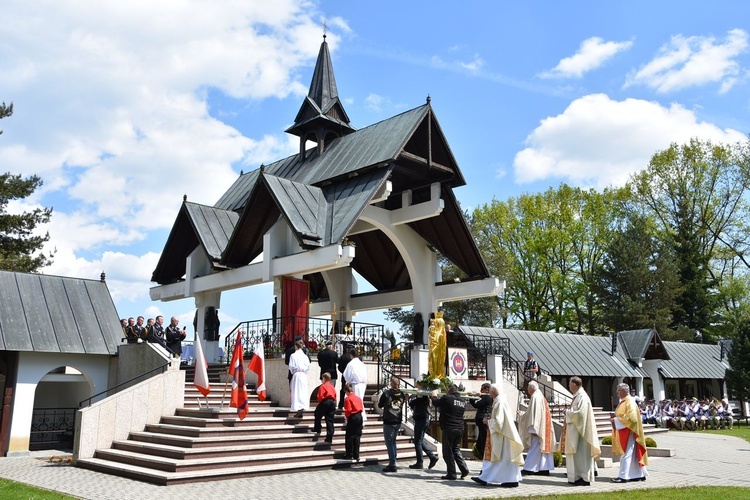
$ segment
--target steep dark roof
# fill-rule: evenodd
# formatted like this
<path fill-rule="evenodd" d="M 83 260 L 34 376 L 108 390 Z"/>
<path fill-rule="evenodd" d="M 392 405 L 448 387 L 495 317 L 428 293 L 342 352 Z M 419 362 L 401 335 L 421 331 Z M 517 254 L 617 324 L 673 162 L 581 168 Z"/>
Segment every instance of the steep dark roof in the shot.
<path fill-rule="evenodd" d="M 227 224 L 222 227 L 222 238 L 209 232 L 209 228 L 196 223 L 198 215 L 184 207 L 178 216 L 151 281 L 161 284 L 175 283 L 185 274 L 185 258 L 201 243 L 217 270 L 247 265 L 263 251 L 263 236 L 281 217 L 285 219 L 303 250 L 340 243 L 347 237 L 358 246 L 351 266 L 379 291 L 408 289 L 412 285 L 404 261 L 394 244 L 380 230 L 364 227 L 355 234 L 349 234 L 359 217 L 389 180 L 392 188 L 389 198 L 378 202 L 378 206 L 390 211 L 401 209 L 404 197 L 398 195 L 409 191 L 412 205 L 431 201 L 432 185 L 439 183 L 443 209 L 439 215 L 407 223 L 411 228 L 463 272 L 462 279 L 480 279 L 489 277 L 489 272 L 473 239 L 452 189 L 464 185 L 465 181 L 428 100 L 426 104 L 358 130 L 352 127 L 340 101 L 327 44 L 323 39 L 308 94 L 288 132 L 299 136 L 301 145 L 314 136 L 318 143 L 316 147 L 282 159 L 240 176 L 214 206 L 217 215 L 229 219 L 229 213 L 237 214 L 230 231 Z M 328 297 L 324 281 L 312 274 L 311 301 Z"/>
<path fill-rule="evenodd" d="M 196 248 L 201 245 L 210 261 L 215 264 L 219 261 L 240 216 L 235 212 L 184 201 L 178 214 L 156 268 L 153 273 L 152 280 L 161 283 L 175 282 L 185 275 L 186 267 L 186 258 Z"/>
<path fill-rule="evenodd" d="M 339 98 L 328 45 L 324 38 L 320 48 L 308 94 L 303 103 L 295 119 L 295 123 L 286 132 L 303 137 L 308 131 L 318 128 L 328 129 L 336 131 L 338 135 L 344 135 L 354 130 L 349 123 L 349 119 Z"/>
<path fill-rule="evenodd" d="M 0 350 L 97 354 L 115 354 L 122 335 L 122 330 L 115 307 L 105 282 L 35 274 L 0 271 Z"/>
<path fill-rule="evenodd" d="M 655 329 L 641 329 L 639 330 L 622 331 L 617 333 L 619 344 L 624 350 L 628 359 L 637 362 L 643 359 L 670 359 L 662 341 Z"/>

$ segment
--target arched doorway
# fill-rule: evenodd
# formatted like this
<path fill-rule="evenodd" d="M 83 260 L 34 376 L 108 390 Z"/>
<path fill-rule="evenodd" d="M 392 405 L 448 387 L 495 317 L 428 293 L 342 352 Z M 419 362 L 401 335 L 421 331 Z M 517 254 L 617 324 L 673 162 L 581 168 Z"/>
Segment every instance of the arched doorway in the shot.
<path fill-rule="evenodd" d="M 74 367 L 62 366 L 49 371 L 43 376 L 37 385 L 35 393 L 29 445 L 29 451 L 47 449 L 72 450 L 75 427 L 75 417 L 79 402 L 91 396 L 93 386 L 86 376 Z"/>

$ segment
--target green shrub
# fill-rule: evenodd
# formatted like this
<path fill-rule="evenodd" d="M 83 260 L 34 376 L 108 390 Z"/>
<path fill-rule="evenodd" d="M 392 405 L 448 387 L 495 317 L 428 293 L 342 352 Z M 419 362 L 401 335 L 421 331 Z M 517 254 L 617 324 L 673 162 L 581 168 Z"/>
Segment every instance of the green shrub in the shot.
<path fill-rule="evenodd" d="M 473 456 L 477 459 L 483 459 L 482 454 L 477 448 L 476 443 L 474 443 L 474 444 L 472 447 L 472 452 Z"/>
<path fill-rule="evenodd" d="M 653 438 L 649 437 L 646 437 L 645 441 L 647 449 L 648 448 L 655 448 L 657 447 L 657 443 L 656 442 Z"/>
<path fill-rule="evenodd" d="M 606 436 L 601 439 L 601 444 L 604 445 L 612 445 L 612 436 L 610 435 L 611 436 Z"/>
<path fill-rule="evenodd" d="M 562 465 L 563 460 L 563 456 L 561 452 L 557 451 L 553 452 L 554 463 L 555 467 L 561 467 Z"/>

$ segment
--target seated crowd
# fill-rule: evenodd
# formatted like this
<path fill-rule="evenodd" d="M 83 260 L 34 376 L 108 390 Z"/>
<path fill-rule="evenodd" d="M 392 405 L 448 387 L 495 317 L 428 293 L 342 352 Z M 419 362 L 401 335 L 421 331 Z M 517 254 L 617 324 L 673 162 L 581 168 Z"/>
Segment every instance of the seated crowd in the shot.
<path fill-rule="evenodd" d="M 699 400 L 695 398 L 686 398 L 682 400 L 662 400 L 657 403 L 653 400 L 640 402 L 640 409 L 643 423 L 654 424 L 658 427 L 682 430 L 706 430 L 709 426 L 713 429 L 733 428 L 734 420 L 732 406 L 726 398 L 720 401 L 716 398 Z"/>

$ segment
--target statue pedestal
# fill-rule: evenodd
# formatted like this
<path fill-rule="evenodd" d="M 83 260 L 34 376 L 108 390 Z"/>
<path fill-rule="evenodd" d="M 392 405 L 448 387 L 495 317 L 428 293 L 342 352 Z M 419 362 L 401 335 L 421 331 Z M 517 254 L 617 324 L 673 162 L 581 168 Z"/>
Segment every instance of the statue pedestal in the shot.
<path fill-rule="evenodd" d="M 422 378 L 424 374 L 428 373 L 429 367 L 429 349 L 422 347 L 414 347 L 411 352 L 411 371 L 410 376 L 416 381 Z"/>

